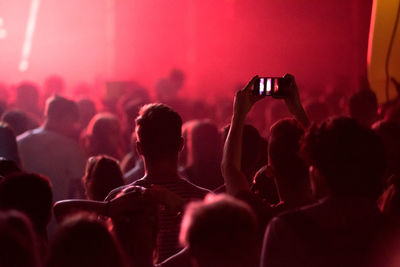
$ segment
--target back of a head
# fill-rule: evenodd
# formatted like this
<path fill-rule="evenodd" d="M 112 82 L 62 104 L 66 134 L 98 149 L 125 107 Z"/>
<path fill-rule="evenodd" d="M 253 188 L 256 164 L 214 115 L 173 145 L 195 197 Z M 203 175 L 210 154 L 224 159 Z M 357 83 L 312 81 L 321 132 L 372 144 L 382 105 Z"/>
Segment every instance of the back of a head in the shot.
<path fill-rule="evenodd" d="M 31 219 L 37 233 L 41 236 L 46 236 L 46 227 L 51 217 L 52 197 L 52 191 L 49 179 L 41 175 L 30 173 L 16 173 L 6 177 L 0 184 L 0 209 L 4 210 L 15 209 L 25 213 Z"/>
<path fill-rule="evenodd" d="M 116 242 L 106 227 L 99 221 L 95 218 L 87 215 L 79 215 L 68 219 L 62 224 L 51 243 L 50 254 L 47 267 L 68 267 L 72 266 L 81 267 L 103 267 L 114 266 L 119 267 L 123 266 L 123 262 L 120 251 Z"/>
<path fill-rule="evenodd" d="M 86 192 L 87 197 L 92 200 L 103 201 L 111 190 L 120 186 L 124 184 L 123 176 L 117 160 L 107 156 L 95 156 L 88 159 L 86 167 L 86 172 L 83 181 Z"/>
<path fill-rule="evenodd" d="M 7 123 L 12 127 L 14 131 L 16 136 L 28 130 L 28 119 L 27 115 L 23 111 L 17 110 L 10 110 L 5 112 L 2 116 L 2 120 Z"/>
<path fill-rule="evenodd" d="M 276 174 L 282 181 L 285 185 L 289 186 L 296 190 L 300 188 L 304 188 L 309 186 L 308 171 L 308 166 L 299 155 L 300 141 L 304 134 L 304 130 L 295 119 L 283 119 L 271 126 L 268 150 L 269 162 Z"/>
<path fill-rule="evenodd" d="M 217 162 L 219 164 L 221 157 L 222 150 L 221 137 L 218 129 L 216 125 L 212 122 L 208 120 L 194 122 L 190 127 L 187 137 L 188 151 L 188 165 L 194 164 L 211 163 Z"/>
<path fill-rule="evenodd" d="M 161 104 L 149 104 L 142 107 L 136 120 L 136 130 L 137 138 L 141 145 L 143 156 L 148 160 L 161 160 L 176 157 L 181 147 L 182 137 L 181 129 L 182 127 L 182 120 L 179 114 L 167 105 Z"/>
<path fill-rule="evenodd" d="M 188 246 L 191 255 L 198 263 L 200 267 L 207 266 L 252 266 L 257 256 L 256 247 L 256 217 L 248 205 L 241 201 L 225 195 L 219 195 L 217 196 L 209 195 L 204 202 L 193 202 L 188 205 L 182 223 L 180 237 L 181 244 Z"/>
<path fill-rule="evenodd" d="M 0 212 L 0 250 L 1 266 L 26 267 L 26 266 L 35 267 L 40 265 L 38 246 L 35 234 L 30 220 L 23 214 L 14 210 L 4 212 Z"/>
<path fill-rule="evenodd" d="M 56 123 L 57 122 L 66 122 L 64 121 L 73 122 L 77 122 L 79 118 L 79 113 L 77 105 L 74 101 L 68 99 L 60 96 L 52 96 L 46 100 L 46 107 L 45 114 L 48 121 Z"/>
<path fill-rule="evenodd" d="M 118 118 L 114 115 L 110 113 L 98 113 L 93 117 L 88 126 L 87 130 L 89 135 L 100 140 L 105 140 L 107 139 L 109 135 L 117 133 L 119 134 L 120 130 L 120 126 Z"/>
<path fill-rule="evenodd" d="M 0 122 L 0 157 L 3 157 L 12 160 L 18 164 L 20 164 L 20 158 L 15 134 L 11 127 L 7 124 L 3 122 Z"/>
<path fill-rule="evenodd" d="M 19 108 L 25 108 L 29 110 L 32 108 L 36 108 L 39 100 L 39 94 L 38 87 L 34 83 L 28 82 L 23 82 L 17 86 L 16 91 L 16 98 L 17 104 Z"/>
<path fill-rule="evenodd" d="M 120 124 L 118 118 L 114 115 L 110 113 L 99 113 L 94 116 L 88 124 L 86 133 L 88 138 L 88 154 L 92 156 L 101 154 L 105 154 L 112 157 L 120 158 L 119 152 L 120 148 L 121 140 L 121 131 Z"/>
<path fill-rule="evenodd" d="M 349 101 L 349 107 L 350 117 L 354 118 L 361 124 L 368 127 L 377 119 L 378 105 L 376 94 L 372 90 L 368 89 L 364 89 L 352 95 Z"/>
<path fill-rule="evenodd" d="M 336 195 L 361 196 L 375 200 L 381 192 L 382 186 L 382 180 L 385 168 L 385 162 L 384 147 L 380 138 L 371 130 L 363 127 L 353 119 L 342 117 L 337 117 L 328 120 L 319 125 L 314 125 L 309 129 L 304 138 L 302 144 L 301 152 L 306 161 L 312 166 L 316 168 L 324 178 L 331 194 Z"/>

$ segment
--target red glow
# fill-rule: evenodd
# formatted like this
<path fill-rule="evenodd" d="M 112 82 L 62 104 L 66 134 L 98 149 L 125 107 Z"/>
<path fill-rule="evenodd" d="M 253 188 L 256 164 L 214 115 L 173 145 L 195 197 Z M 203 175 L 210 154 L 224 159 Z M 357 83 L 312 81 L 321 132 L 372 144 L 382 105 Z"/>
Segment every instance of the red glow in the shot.
<path fill-rule="evenodd" d="M 56 73 L 64 77 L 70 90 L 78 83 L 87 82 L 95 86 L 107 79 L 135 79 L 152 90 L 158 78 L 166 76 L 172 68 L 179 67 L 187 73 L 184 95 L 212 99 L 217 95 L 230 94 L 237 84 L 245 82 L 254 74 L 274 76 L 289 72 L 296 74 L 299 84 L 304 84 L 307 88 L 322 90 L 325 85 L 339 80 L 349 82 L 351 87 L 357 84 L 358 76 L 365 72 L 366 57 L 371 1 L 336 1 L 256 0 L 252 1 L 238 0 L 205 1 L 183 0 L 168 1 L 154 0 L 66 0 L 41 1 L 29 58 L 29 69 L 24 73 L 18 72 L 29 15 L 31 0 L 18 1 L 1 1 L 0 6 L 0 16 L 3 20 L 0 30 L 6 29 L 7 38 L 0 39 L 0 80 L 10 84 L 18 82 L 23 79 L 30 79 L 42 84 L 46 76 Z"/>

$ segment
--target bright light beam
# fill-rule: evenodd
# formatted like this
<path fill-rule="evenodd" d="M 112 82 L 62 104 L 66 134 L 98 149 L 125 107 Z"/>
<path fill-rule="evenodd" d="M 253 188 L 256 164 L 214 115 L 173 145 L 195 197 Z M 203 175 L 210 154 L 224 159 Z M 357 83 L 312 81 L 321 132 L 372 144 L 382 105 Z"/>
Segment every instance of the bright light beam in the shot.
<path fill-rule="evenodd" d="M 39 8 L 40 2 L 40 0 L 32 0 L 30 8 L 27 26 L 24 43 L 23 42 L 22 55 L 21 60 L 19 66 L 19 71 L 24 72 L 28 69 L 29 65 L 29 58 L 31 51 L 33 37 L 36 24 L 37 16 Z"/>

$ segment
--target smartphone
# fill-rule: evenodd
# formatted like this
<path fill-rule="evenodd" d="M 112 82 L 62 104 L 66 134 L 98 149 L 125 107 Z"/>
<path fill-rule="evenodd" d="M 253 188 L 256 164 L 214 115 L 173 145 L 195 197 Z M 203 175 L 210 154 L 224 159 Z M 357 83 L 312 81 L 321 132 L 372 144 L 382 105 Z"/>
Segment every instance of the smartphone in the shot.
<path fill-rule="evenodd" d="M 261 96 L 271 96 L 275 98 L 283 98 L 287 96 L 288 88 L 289 83 L 287 79 L 280 77 L 260 77 L 256 82 L 254 88 L 254 93 Z"/>

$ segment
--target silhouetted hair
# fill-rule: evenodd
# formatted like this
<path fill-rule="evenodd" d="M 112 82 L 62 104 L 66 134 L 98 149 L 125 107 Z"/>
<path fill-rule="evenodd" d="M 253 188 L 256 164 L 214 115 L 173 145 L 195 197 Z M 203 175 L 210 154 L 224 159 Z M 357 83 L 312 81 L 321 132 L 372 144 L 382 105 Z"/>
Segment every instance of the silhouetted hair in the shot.
<path fill-rule="evenodd" d="M 209 194 L 203 202 L 191 202 L 186 209 L 181 228 L 180 239 L 182 245 L 188 246 L 190 253 L 198 262 L 200 266 L 253 266 L 252 262 L 257 256 L 255 247 L 256 237 L 256 229 L 257 225 L 255 215 L 247 204 L 241 201 L 224 194 L 215 196 Z"/>
<path fill-rule="evenodd" d="M 102 201 L 104 200 L 110 191 L 124 184 L 123 176 L 119 165 L 118 161 L 110 157 L 102 155 L 103 156 L 98 156 L 90 157 L 87 162 L 86 167 L 86 172 L 83 178 L 83 182 L 88 199 Z"/>
<path fill-rule="evenodd" d="M 4 113 L 2 117 L 2 120 L 10 125 L 10 126 L 14 131 L 16 136 L 17 136 L 28 130 L 28 118 L 25 112 L 18 110 L 9 110 Z"/>
<path fill-rule="evenodd" d="M 220 162 L 221 158 L 222 150 L 222 139 L 219 131 L 216 125 L 212 122 L 208 120 L 204 120 L 202 121 L 196 121 L 191 125 L 189 130 L 187 133 L 187 139 L 188 165 L 199 163 L 214 162 Z"/>
<path fill-rule="evenodd" d="M 38 246 L 37 240 L 33 228 L 32 224 L 28 218 L 23 214 L 15 210 L 11 210 L 6 212 L 0 212 L 0 260 L 1 266 L 24 267 L 34 267 L 41 266 L 40 264 Z"/>
<path fill-rule="evenodd" d="M 47 267 L 107 267 L 111 266 L 120 267 L 124 266 L 121 253 L 116 242 L 106 227 L 99 221 L 96 218 L 86 215 L 81 214 L 65 220 L 59 229 L 51 243 L 50 254 Z"/>
<path fill-rule="evenodd" d="M 68 99 L 60 96 L 52 96 L 46 100 L 46 108 L 45 112 L 46 116 L 49 121 L 61 121 L 65 119 L 66 118 L 72 118 L 77 121 L 79 117 L 79 113 L 77 105 L 74 101 Z"/>
<path fill-rule="evenodd" d="M 20 164 L 21 163 L 15 134 L 14 132 L 9 125 L 3 122 L 0 122 L 0 157 L 3 157 L 12 160 L 18 164 Z"/>
<path fill-rule="evenodd" d="M 99 113 L 94 116 L 89 123 L 87 127 L 86 133 L 87 137 L 87 151 L 90 156 L 94 156 L 104 154 L 112 157 L 119 158 L 119 145 L 121 141 L 121 130 L 119 121 L 117 117 L 110 113 Z"/>
<path fill-rule="evenodd" d="M 384 147 L 380 138 L 371 130 L 363 127 L 353 119 L 342 117 L 337 117 L 328 120 L 319 125 L 313 125 L 306 134 L 302 144 L 302 154 L 306 161 L 317 169 L 325 178 L 327 184 L 332 194 L 337 195 L 357 195 L 376 199 L 381 192 L 382 188 L 382 180 L 385 168 L 385 160 Z"/>
<path fill-rule="evenodd" d="M 149 104 L 142 107 L 136 120 L 136 134 L 142 146 L 143 154 L 147 159 L 156 160 L 169 158 L 177 155 L 179 151 L 182 133 L 181 134 L 182 120 L 179 114 L 167 105 L 161 104 Z"/>
<path fill-rule="evenodd" d="M 51 217 L 52 197 L 52 189 L 48 178 L 37 174 L 29 173 L 18 173 L 7 176 L 0 184 L 0 210 L 14 209 L 23 212 L 31 219 L 35 229 L 40 236 L 46 236 L 46 227 Z"/>

